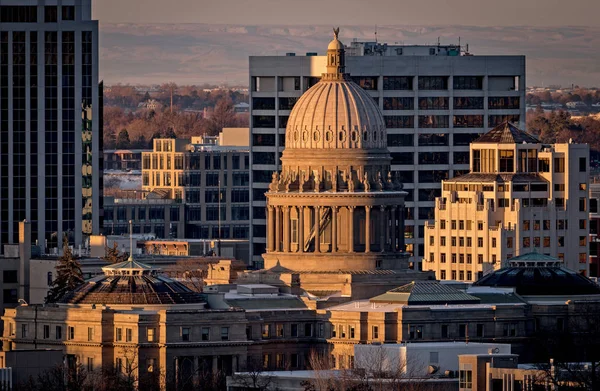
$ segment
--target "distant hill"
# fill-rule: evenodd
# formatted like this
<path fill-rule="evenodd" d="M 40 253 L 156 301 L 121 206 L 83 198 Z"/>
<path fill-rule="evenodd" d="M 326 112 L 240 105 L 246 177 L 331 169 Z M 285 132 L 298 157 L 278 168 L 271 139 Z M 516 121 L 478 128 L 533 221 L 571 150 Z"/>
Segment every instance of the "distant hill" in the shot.
<path fill-rule="evenodd" d="M 101 23 L 101 77 L 108 83 L 152 84 L 173 81 L 182 84 L 219 83 L 248 84 L 248 57 L 252 55 L 282 55 L 288 52 L 295 52 L 300 55 L 310 51 L 323 54 L 331 35 L 331 26 L 258 26 L 195 24 L 115 24 Z M 493 54 L 522 54 L 527 56 L 527 86 L 561 84 L 566 87 L 572 84 L 600 87 L 600 28 L 593 27 L 484 27 L 462 26 L 378 26 L 379 41 L 389 43 L 424 44 L 437 42 L 439 37 L 442 44 L 458 43 L 458 36 L 463 44 L 469 43 L 470 52 L 476 55 Z M 374 40 L 373 26 L 342 26 L 341 41 L 348 43 L 354 38 L 361 40 Z"/>

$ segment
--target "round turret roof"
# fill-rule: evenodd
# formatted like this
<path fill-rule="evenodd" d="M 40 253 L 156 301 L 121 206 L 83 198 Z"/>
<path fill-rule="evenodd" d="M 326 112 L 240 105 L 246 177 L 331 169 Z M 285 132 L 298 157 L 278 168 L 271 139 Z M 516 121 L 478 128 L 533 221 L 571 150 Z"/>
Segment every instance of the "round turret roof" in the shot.
<path fill-rule="evenodd" d="M 327 59 L 327 71 L 319 82 L 303 94 L 293 108 L 288 120 L 286 130 L 286 150 L 305 149 L 387 149 L 387 142 L 385 124 L 382 113 L 372 97 L 363 89 L 351 80 L 350 76 L 345 71 L 344 46 L 337 37 L 337 31 L 334 30 L 335 37 L 328 46 Z"/>
<path fill-rule="evenodd" d="M 57 303 L 70 304 L 128 305 L 166 305 L 206 303 L 204 295 L 193 291 L 183 284 L 160 274 L 158 269 L 138 261 L 130 260 L 123 262 L 103 267 L 104 274 L 88 280 L 60 299 Z"/>
<path fill-rule="evenodd" d="M 508 287 L 514 288 L 517 294 L 529 296 L 577 295 L 600 295 L 600 286 L 581 274 L 563 267 L 558 259 L 535 253 L 530 253 L 511 259 L 510 266 L 495 271 L 486 275 L 474 283 L 475 286 Z"/>

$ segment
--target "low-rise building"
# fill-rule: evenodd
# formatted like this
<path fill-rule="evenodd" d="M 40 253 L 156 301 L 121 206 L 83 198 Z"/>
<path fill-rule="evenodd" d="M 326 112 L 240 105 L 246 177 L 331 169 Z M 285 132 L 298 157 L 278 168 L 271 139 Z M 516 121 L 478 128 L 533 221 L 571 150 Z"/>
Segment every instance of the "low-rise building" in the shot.
<path fill-rule="evenodd" d="M 141 170 L 142 153 L 150 150 L 142 149 L 119 149 L 115 150 L 104 150 L 103 153 L 104 170 Z"/>
<path fill-rule="evenodd" d="M 189 140 L 173 139 L 155 139 L 153 152 L 144 153 L 142 159 L 142 189 L 160 195 L 164 198 L 179 200 L 185 204 L 185 214 L 180 221 L 185 221 L 185 238 L 220 239 L 247 239 L 249 235 L 249 154 L 247 137 L 240 137 L 238 132 L 234 134 L 222 136 L 224 142 L 232 143 L 239 138 L 240 146 L 229 145 L 195 144 Z"/>
<path fill-rule="evenodd" d="M 144 199 L 104 197 L 104 236 L 130 234 L 129 221 L 132 221 L 133 233 L 137 235 L 141 234 L 148 235 L 161 239 L 176 239 L 185 237 L 185 205 L 181 199 L 167 198 L 165 194 L 156 191 L 148 194 Z"/>

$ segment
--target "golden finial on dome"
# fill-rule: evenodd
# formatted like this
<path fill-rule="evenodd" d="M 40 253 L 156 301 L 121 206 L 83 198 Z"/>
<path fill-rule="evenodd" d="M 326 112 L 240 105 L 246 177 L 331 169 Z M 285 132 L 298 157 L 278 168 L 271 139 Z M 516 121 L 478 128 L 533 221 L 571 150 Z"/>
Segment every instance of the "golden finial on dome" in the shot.
<path fill-rule="evenodd" d="M 334 38 L 335 39 L 337 40 L 339 35 L 339 30 L 340 30 L 338 26 L 337 28 L 333 28 Z"/>

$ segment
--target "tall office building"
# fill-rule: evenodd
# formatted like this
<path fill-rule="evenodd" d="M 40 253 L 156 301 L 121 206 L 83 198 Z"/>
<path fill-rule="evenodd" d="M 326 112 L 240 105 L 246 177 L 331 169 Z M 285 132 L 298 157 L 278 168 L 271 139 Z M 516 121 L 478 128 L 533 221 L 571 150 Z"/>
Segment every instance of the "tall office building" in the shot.
<path fill-rule="evenodd" d="M 589 146 L 585 144 L 566 143 L 560 144 L 542 144 L 538 139 L 505 122 L 471 143 L 471 171 L 467 174 L 443 181 L 441 196 L 436 198 L 435 218 L 426 224 L 425 262 L 424 269 L 435 271 L 439 280 L 477 281 L 487 273 L 505 266 L 511 258 L 535 252 L 538 260 L 560 259 L 568 269 L 584 274 L 588 273 L 589 163 Z"/>
<path fill-rule="evenodd" d="M 91 0 L 0 0 L 0 249 L 6 243 L 18 243 L 18 222 L 26 219 L 31 222 L 33 241 L 47 248 L 60 246 L 63 234 L 67 233 L 72 244 L 77 245 L 83 243 L 88 235 L 100 233 L 102 202 L 102 99 L 98 81 L 98 22 L 91 19 Z"/>
<path fill-rule="evenodd" d="M 404 46 L 380 44 L 373 42 L 353 42 L 347 48 L 346 68 L 353 78 L 375 101 L 383 113 L 387 132 L 387 145 L 392 158 L 391 166 L 404 184 L 404 190 L 408 192 L 405 205 L 405 227 L 406 250 L 413 254 L 412 261 L 419 262 L 424 255 L 423 233 L 425 220 L 433 218 L 435 198 L 441 196 L 441 181 L 467 173 L 469 169 L 469 143 L 498 124 L 508 120 L 524 128 L 525 116 L 525 56 L 474 56 L 464 52 L 457 46 Z M 285 143 L 285 130 L 291 110 L 300 96 L 319 81 L 322 73 L 326 73 L 326 57 L 314 55 L 296 56 L 291 53 L 286 56 L 270 56 L 250 57 L 251 151 L 251 253 L 251 257 L 257 266 L 262 266 L 261 256 L 266 250 L 266 193 L 274 171 L 281 171 L 281 158 Z"/>

